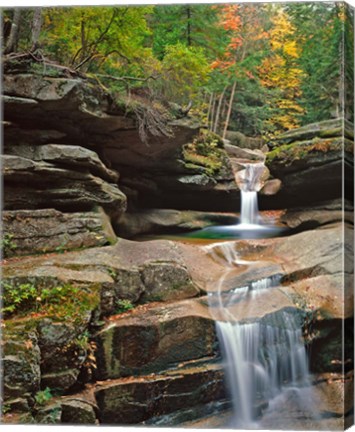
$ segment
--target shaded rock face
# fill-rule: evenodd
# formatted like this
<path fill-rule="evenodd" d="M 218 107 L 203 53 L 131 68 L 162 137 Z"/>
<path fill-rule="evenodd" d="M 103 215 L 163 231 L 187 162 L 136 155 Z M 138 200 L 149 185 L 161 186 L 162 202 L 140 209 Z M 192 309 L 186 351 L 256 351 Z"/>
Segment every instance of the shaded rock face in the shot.
<path fill-rule="evenodd" d="M 169 126 L 174 136 L 150 136 L 148 145 L 140 139 L 137 120 L 132 112 L 128 112 L 123 102 L 115 101 L 95 83 L 87 79 L 56 70 L 56 77 L 35 73 L 31 61 L 17 66 L 8 60 L 4 66 L 4 116 L 5 154 L 18 157 L 10 162 L 19 179 L 15 185 L 13 178 L 5 176 L 6 209 L 44 208 L 44 195 L 50 206 L 62 211 L 76 211 L 91 209 L 93 201 L 100 204 L 111 214 L 114 210 L 119 217 L 125 210 L 126 202 L 121 190 L 128 195 L 130 205 L 215 210 L 226 204 L 225 210 L 233 208 L 226 198 L 232 198 L 238 203 L 238 190 L 233 179 L 233 173 L 226 162 L 218 174 L 212 175 L 206 172 L 203 167 L 187 167 L 183 157 L 183 146 L 193 140 L 201 127 L 189 118 L 171 119 Z M 28 180 L 28 194 L 21 194 L 21 188 L 16 186 Z M 48 180 L 46 194 L 38 180 L 39 176 Z M 33 173 L 25 178 L 22 168 Z M 48 189 L 53 190 L 53 202 L 49 193 Z M 121 173 L 119 188 L 117 171 Z M 15 193 L 18 197 L 15 202 L 12 198 Z"/>
<path fill-rule="evenodd" d="M 45 162 L 38 162 L 22 157 L 10 155 L 2 155 L 2 161 L 4 180 L 4 204 L 5 210 L 11 210 L 34 209 L 50 207 L 65 211 L 91 210 L 97 205 L 101 205 L 110 213 L 118 216 L 126 210 L 126 197 L 115 184 L 108 183 L 102 179 L 79 169 L 70 169 Z"/>
<path fill-rule="evenodd" d="M 338 119 L 314 124 L 287 132 L 270 143 L 271 151 L 267 154 L 266 163 L 272 176 L 282 181 L 282 186 L 277 194 L 271 197 L 260 197 L 261 207 L 286 208 L 314 205 L 314 203 L 338 198 L 342 195 L 342 180 L 345 175 L 346 190 L 349 190 L 349 198 L 353 189 L 353 135 L 349 124 L 345 129 L 345 139 L 342 138 L 342 120 Z M 345 162 L 343 175 L 343 151 Z"/>

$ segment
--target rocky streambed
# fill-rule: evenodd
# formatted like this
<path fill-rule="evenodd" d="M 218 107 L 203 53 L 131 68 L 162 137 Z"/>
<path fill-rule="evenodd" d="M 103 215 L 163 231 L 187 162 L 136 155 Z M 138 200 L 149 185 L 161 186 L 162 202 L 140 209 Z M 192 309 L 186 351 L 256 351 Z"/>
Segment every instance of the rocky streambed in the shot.
<path fill-rule="evenodd" d="M 225 386 L 223 366 L 212 317 L 207 298 L 215 288 L 215 282 L 224 270 L 223 262 L 214 260 L 198 245 L 160 240 L 139 243 L 120 239 L 116 245 L 90 249 L 85 251 L 9 260 L 3 267 L 4 290 L 27 285 L 36 287 L 38 294 L 53 287 L 65 289 L 78 298 L 89 295 L 92 300 L 72 311 L 72 298 L 62 297 L 60 306 L 34 298 L 26 303 L 26 313 L 4 321 L 4 397 L 10 411 L 3 417 L 7 421 L 20 421 L 116 424 L 168 424 L 179 424 L 229 406 L 229 396 Z M 277 275 L 280 283 L 270 289 L 266 296 L 247 307 L 242 302 L 233 306 L 235 316 L 242 320 L 268 320 L 270 316 L 286 310 L 299 315 L 303 322 L 303 330 L 315 379 L 325 392 L 324 416 L 340 420 L 340 415 L 350 415 L 349 408 L 341 413 L 331 397 L 333 385 L 328 387 L 323 383 L 345 383 L 344 398 L 352 393 L 351 350 L 345 351 L 345 377 L 342 373 L 344 365 L 342 327 L 345 322 L 345 339 L 351 340 L 353 294 L 350 283 L 344 293 L 342 281 L 342 226 L 338 223 L 280 239 L 237 241 L 232 243 L 245 263 L 236 266 L 226 283 L 226 289 L 250 284 L 263 278 Z M 36 403 L 36 395 L 48 387 L 54 395 L 42 406 Z M 133 309 L 117 313 L 123 300 L 127 300 Z"/>
<path fill-rule="evenodd" d="M 149 145 L 142 141 L 134 112 L 87 77 L 53 67 L 39 73 L 32 60 L 10 61 L 4 62 L 4 152 L 2 159 L 4 186 L 2 286 L 3 300 L 2 342 L 3 370 L 3 423 L 57 423 L 155 425 L 198 427 L 228 426 L 231 400 L 215 326 L 216 311 L 211 300 L 227 267 L 219 240 L 160 239 L 138 242 L 136 236 L 178 234 L 215 225 L 234 225 L 239 216 L 240 191 L 235 179 L 242 178 L 245 165 L 266 160 L 259 200 L 266 217 L 288 230 L 286 237 L 227 241 L 239 258 L 223 283 L 226 292 L 272 277 L 275 282 L 261 299 L 247 305 L 241 301 L 232 306 L 237 319 L 265 322 L 287 311 L 299 319 L 308 354 L 313 383 L 322 400 L 319 422 L 304 418 L 301 412 L 292 411 L 292 398 L 285 402 L 290 419 L 271 425 L 273 406 L 262 401 L 258 407 L 266 428 L 283 427 L 317 428 L 319 424 L 339 430 L 351 422 L 352 373 L 353 277 L 353 228 L 351 182 L 345 182 L 345 202 L 341 194 L 342 157 L 340 120 L 317 124 L 280 136 L 277 145 L 255 149 L 241 148 L 206 134 L 194 120 L 176 112 L 167 122 L 174 135 L 150 136 Z M 353 170 L 352 136 L 347 131 L 345 172 Z M 212 141 L 217 150 L 211 159 L 195 152 L 201 141 L 204 153 Z M 212 256 L 207 251 L 212 245 L 217 253 Z"/>

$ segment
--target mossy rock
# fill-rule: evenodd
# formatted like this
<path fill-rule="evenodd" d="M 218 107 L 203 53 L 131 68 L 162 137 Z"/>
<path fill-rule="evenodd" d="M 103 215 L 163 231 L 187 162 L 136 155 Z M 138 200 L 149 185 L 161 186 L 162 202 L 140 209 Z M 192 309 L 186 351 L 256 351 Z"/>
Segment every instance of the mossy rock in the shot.
<path fill-rule="evenodd" d="M 216 134 L 208 130 L 202 129 L 192 142 L 184 145 L 183 148 L 183 159 L 185 163 L 185 168 L 196 170 L 196 167 L 202 167 L 207 175 L 211 175 L 212 176 L 219 173 L 227 157 L 224 147 L 223 140 Z"/>
<path fill-rule="evenodd" d="M 307 141 L 298 141 L 291 144 L 285 144 L 275 148 L 267 154 L 266 161 L 267 166 L 273 166 L 277 165 L 286 167 L 298 162 L 307 161 L 315 158 L 319 159 L 319 163 L 329 155 L 332 154 L 340 157 L 343 148 L 348 151 L 353 151 L 353 144 L 350 140 L 341 138 L 341 137 L 336 138 L 322 139 L 317 137 Z"/>

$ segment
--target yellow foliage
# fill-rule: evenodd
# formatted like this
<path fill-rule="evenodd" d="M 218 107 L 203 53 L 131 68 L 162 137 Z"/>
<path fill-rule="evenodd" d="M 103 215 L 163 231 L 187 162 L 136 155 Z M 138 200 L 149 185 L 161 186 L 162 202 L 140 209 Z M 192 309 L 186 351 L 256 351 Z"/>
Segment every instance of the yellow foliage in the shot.
<path fill-rule="evenodd" d="M 270 102 L 270 106 L 275 109 L 276 113 L 269 121 L 270 129 L 275 131 L 276 134 L 282 131 L 294 128 L 299 125 L 297 115 L 301 114 L 305 110 L 295 100 L 301 96 L 300 84 L 304 73 L 296 64 L 295 61 L 299 56 L 300 51 L 294 36 L 295 30 L 284 10 L 280 9 L 279 13 L 275 17 L 272 22 L 273 26 L 269 33 L 270 39 L 271 55 L 264 59 L 259 69 L 259 77 L 263 86 L 271 89 L 280 90 L 272 98 Z"/>

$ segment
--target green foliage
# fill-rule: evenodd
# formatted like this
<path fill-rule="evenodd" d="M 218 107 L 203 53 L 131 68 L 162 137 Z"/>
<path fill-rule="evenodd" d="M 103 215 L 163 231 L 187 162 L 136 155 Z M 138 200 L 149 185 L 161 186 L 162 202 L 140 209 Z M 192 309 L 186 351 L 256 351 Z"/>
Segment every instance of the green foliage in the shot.
<path fill-rule="evenodd" d="M 185 104 L 197 97 L 203 85 L 207 83 L 210 67 L 202 49 L 193 47 L 188 47 L 180 43 L 172 46 L 168 46 L 166 50 L 166 54 L 162 62 L 162 68 L 164 79 L 164 85 L 163 92 L 166 98 L 175 102 Z"/>
<path fill-rule="evenodd" d="M 75 286 L 70 284 L 56 285 L 52 287 L 42 287 L 33 283 L 22 283 L 15 281 L 4 281 L 1 283 L 2 289 L 2 313 L 7 317 L 16 314 L 43 313 L 56 319 L 66 319 L 75 322 L 80 322 L 87 312 L 97 306 L 99 300 L 95 288 L 88 291 L 83 288 Z"/>
<path fill-rule="evenodd" d="M 38 292 L 36 288 L 33 284 L 28 283 L 24 284 L 19 284 L 15 286 L 11 283 L 3 282 L 2 285 L 2 296 L 3 304 L 2 313 L 5 315 L 15 313 L 20 310 L 25 309 L 31 304 L 36 304 Z"/>
<path fill-rule="evenodd" d="M 42 9 L 43 24 L 40 39 L 39 59 L 46 58 L 90 75 L 106 91 L 112 92 L 118 100 L 123 100 L 123 111 L 137 116 L 143 140 L 147 140 L 149 130 L 166 130 L 161 110 L 144 110 L 141 103 L 136 104 L 137 95 L 152 105 L 157 102 L 175 102 L 183 106 L 192 101 L 190 113 L 196 116 L 213 130 L 222 131 L 226 125 L 249 136 L 273 135 L 283 130 L 341 115 L 344 101 L 346 118 L 353 119 L 353 13 L 346 5 L 334 2 L 291 3 L 283 5 L 258 4 L 184 5 L 80 7 L 51 7 Z M 28 8 L 21 11 L 20 33 L 18 51 L 28 50 L 31 43 L 31 26 L 34 9 Z M 64 73 L 60 69 L 40 62 L 33 65 L 33 73 L 56 77 Z M 215 169 L 214 161 L 201 159 L 207 155 L 189 152 L 187 156 L 189 160 Z M 15 10 L 7 8 L 3 10 L 4 28 L 10 29 Z M 342 47 L 346 59 L 344 67 L 346 96 L 343 102 L 340 79 L 343 71 Z M 230 116 L 226 115 L 232 98 Z M 5 43 L 9 35 L 4 34 Z"/>
<path fill-rule="evenodd" d="M 341 108 L 340 94 L 342 55 L 341 49 L 344 32 L 344 25 L 348 25 L 344 15 L 344 5 L 339 3 L 311 2 L 309 3 L 295 3 L 286 7 L 295 28 L 295 34 L 300 42 L 302 48 L 298 61 L 299 66 L 304 72 L 305 76 L 301 83 L 302 95 L 299 102 L 304 108 L 304 113 L 301 117 L 302 125 L 328 119 L 332 116 L 339 116 Z M 350 62 L 353 55 L 347 52 Z"/>
<path fill-rule="evenodd" d="M 134 307 L 134 305 L 129 300 L 125 299 L 120 299 L 116 301 L 116 308 L 115 312 L 116 314 L 120 314 L 128 311 L 133 309 Z"/>
<path fill-rule="evenodd" d="M 42 406 L 46 404 L 53 396 L 49 387 L 46 387 L 44 390 L 40 391 L 38 391 L 35 395 L 35 400 L 38 405 Z"/>
<path fill-rule="evenodd" d="M 6 233 L 3 237 L 1 241 L 1 247 L 3 254 L 4 257 L 9 257 L 7 256 L 11 255 L 11 252 L 16 250 L 17 246 L 15 242 L 13 240 L 13 235 L 9 233 Z"/>
<path fill-rule="evenodd" d="M 150 35 L 145 16 L 152 11 L 152 7 L 133 7 L 121 6 L 119 7 L 89 7 L 49 8 L 45 10 L 42 37 L 42 45 L 45 51 L 62 63 L 86 71 L 96 71 L 101 67 L 109 69 L 113 67 L 118 70 L 123 66 L 128 66 L 133 60 L 138 62 L 141 57 L 145 57 L 144 40 Z"/>
<path fill-rule="evenodd" d="M 1 408 L 2 412 L 3 416 L 4 415 L 11 411 L 11 406 L 8 404 L 2 404 Z"/>
<path fill-rule="evenodd" d="M 89 345 L 89 339 L 90 335 L 88 331 L 84 331 L 83 333 L 74 340 L 74 344 L 79 347 L 83 349 L 83 350 L 87 350 Z"/>

